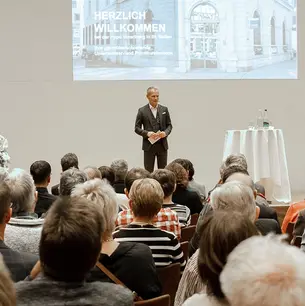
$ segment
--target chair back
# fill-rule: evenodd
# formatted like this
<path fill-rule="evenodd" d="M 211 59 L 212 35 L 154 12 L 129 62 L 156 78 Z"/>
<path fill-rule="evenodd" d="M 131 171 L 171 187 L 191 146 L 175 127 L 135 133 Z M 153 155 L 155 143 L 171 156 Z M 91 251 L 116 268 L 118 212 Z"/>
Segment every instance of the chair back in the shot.
<path fill-rule="evenodd" d="M 199 214 L 197 213 L 191 215 L 191 220 L 190 225 L 197 225 L 198 217 L 199 219 Z"/>
<path fill-rule="evenodd" d="M 302 237 L 303 236 L 294 236 L 291 242 L 291 244 L 299 248 L 301 247 Z"/>
<path fill-rule="evenodd" d="M 180 243 L 182 251 L 183 251 L 185 261 L 187 262 L 189 258 L 189 242 L 187 241 L 182 242 Z"/>
<path fill-rule="evenodd" d="M 162 295 L 162 296 L 148 300 L 141 301 L 137 302 L 134 303 L 135 306 L 139 305 L 146 306 L 170 306 L 170 296 L 168 295 Z"/>
<path fill-rule="evenodd" d="M 164 295 L 168 294 L 170 297 L 171 305 L 174 305 L 175 296 L 177 291 L 180 280 L 180 263 L 175 263 L 166 267 L 157 269 L 157 273 L 162 286 L 162 294 Z"/>
<path fill-rule="evenodd" d="M 196 226 L 194 225 L 190 225 L 192 226 L 185 227 L 181 229 L 181 238 L 180 242 L 189 241 L 190 241 L 194 234 L 196 229 Z"/>

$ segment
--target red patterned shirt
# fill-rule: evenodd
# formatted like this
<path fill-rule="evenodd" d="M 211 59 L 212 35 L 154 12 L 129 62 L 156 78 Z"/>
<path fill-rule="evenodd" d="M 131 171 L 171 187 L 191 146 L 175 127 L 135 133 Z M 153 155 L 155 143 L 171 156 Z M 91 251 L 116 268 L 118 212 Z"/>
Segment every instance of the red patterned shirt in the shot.
<path fill-rule="evenodd" d="M 177 237 L 179 240 L 181 236 L 181 228 L 178 217 L 176 212 L 175 212 L 169 208 L 161 208 L 161 209 L 153 221 L 153 225 L 163 230 L 165 230 L 174 233 Z M 116 221 L 116 225 L 119 227 L 125 227 L 131 223 L 133 222 L 133 216 L 132 211 L 129 209 L 120 212 Z"/>

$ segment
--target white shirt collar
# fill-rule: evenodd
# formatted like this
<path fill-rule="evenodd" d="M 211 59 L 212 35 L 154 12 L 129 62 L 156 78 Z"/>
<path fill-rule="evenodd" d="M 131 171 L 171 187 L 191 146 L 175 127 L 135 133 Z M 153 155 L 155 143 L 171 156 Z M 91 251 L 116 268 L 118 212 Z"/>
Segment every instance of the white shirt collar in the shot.
<path fill-rule="evenodd" d="M 153 107 L 149 102 L 149 106 L 151 110 L 157 110 L 158 108 L 158 103 L 156 107 Z"/>

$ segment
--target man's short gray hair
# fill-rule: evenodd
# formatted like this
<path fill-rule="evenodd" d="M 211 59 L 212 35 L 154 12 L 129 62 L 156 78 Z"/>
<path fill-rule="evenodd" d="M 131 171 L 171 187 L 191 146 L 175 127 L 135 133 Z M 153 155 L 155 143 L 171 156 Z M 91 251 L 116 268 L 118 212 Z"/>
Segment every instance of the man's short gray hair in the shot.
<path fill-rule="evenodd" d="M 117 181 L 124 180 L 128 171 L 128 164 L 126 160 L 122 159 L 117 159 L 113 161 L 110 166 L 113 170 L 115 174 L 115 181 Z"/>
<path fill-rule="evenodd" d="M 159 91 L 159 89 L 158 88 L 154 86 L 151 86 L 147 88 L 147 95 L 149 95 L 151 91 L 156 91 L 154 90 Z"/>
<path fill-rule="evenodd" d="M 19 168 L 15 168 L 8 174 L 5 180 L 9 187 L 11 191 L 11 197 L 13 214 L 24 212 L 28 212 L 32 209 L 35 202 L 35 190 L 36 190 L 32 176 L 24 170 Z"/>
<path fill-rule="evenodd" d="M 87 176 L 88 179 L 91 180 L 97 178 L 101 179 L 102 178 L 101 173 L 97 167 L 93 167 L 89 166 L 85 168 L 84 171 Z"/>
<path fill-rule="evenodd" d="M 232 252 L 228 257 L 227 263 L 220 277 L 223 292 L 232 306 L 240 305 L 247 306 L 255 306 L 259 305 L 270 306 L 286 306 L 290 305 L 299 306 L 304 305 L 305 297 L 305 255 L 297 247 L 281 242 L 279 238 L 274 236 L 254 236 L 240 243 Z"/>
<path fill-rule="evenodd" d="M 62 173 L 62 175 L 60 179 L 60 184 L 59 189 L 60 195 L 66 196 L 70 196 L 73 189 L 77 184 L 81 184 L 87 181 L 87 176 L 84 172 L 79 170 L 75 168 L 70 168 Z"/>
<path fill-rule="evenodd" d="M 232 211 L 237 211 L 247 217 L 254 223 L 256 216 L 256 203 L 254 197 L 253 191 L 250 187 L 240 182 L 236 181 L 232 181 L 222 185 L 214 190 L 211 195 L 211 205 L 214 210 L 219 210 L 231 212 Z"/>
<path fill-rule="evenodd" d="M 239 153 L 237 154 L 232 154 L 227 157 L 223 162 L 220 167 L 220 173 L 221 177 L 226 168 L 233 164 L 236 164 L 242 167 L 246 170 L 248 170 L 247 160 L 246 159 L 245 155 Z"/>
<path fill-rule="evenodd" d="M 71 196 L 77 196 L 85 198 L 93 202 L 98 204 L 102 209 L 103 213 L 104 225 L 104 232 L 111 235 L 115 228 L 115 222 L 117 218 L 118 212 L 117 196 L 114 190 L 108 182 L 97 178 L 88 181 L 83 184 L 76 186 L 72 192 Z"/>

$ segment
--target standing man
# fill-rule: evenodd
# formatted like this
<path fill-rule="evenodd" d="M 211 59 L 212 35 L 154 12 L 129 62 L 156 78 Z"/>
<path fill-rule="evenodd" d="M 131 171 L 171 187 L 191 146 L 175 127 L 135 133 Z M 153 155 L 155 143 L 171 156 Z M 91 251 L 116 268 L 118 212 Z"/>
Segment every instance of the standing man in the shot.
<path fill-rule="evenodd" d="M 152 172 L 154 169 L 155 157 L 157 157 L 158 168 L 161 169 L 167 165 L 167 153 L 168 147 L 167 136 L 171 133 L 172 127 L 169 111 L 168 111 L 167 107 L 158 104 L 159 100 L 159 90 L 154 87 L 149 87 L 147 90 L 147 98 L 149 102 L 148 104 L 140 108 L 137 115 L 135 125 L 135 132 L 139 135 L 143 137 L 142 149 L 144 150 L 144 166 L 147 171 Z"/>

